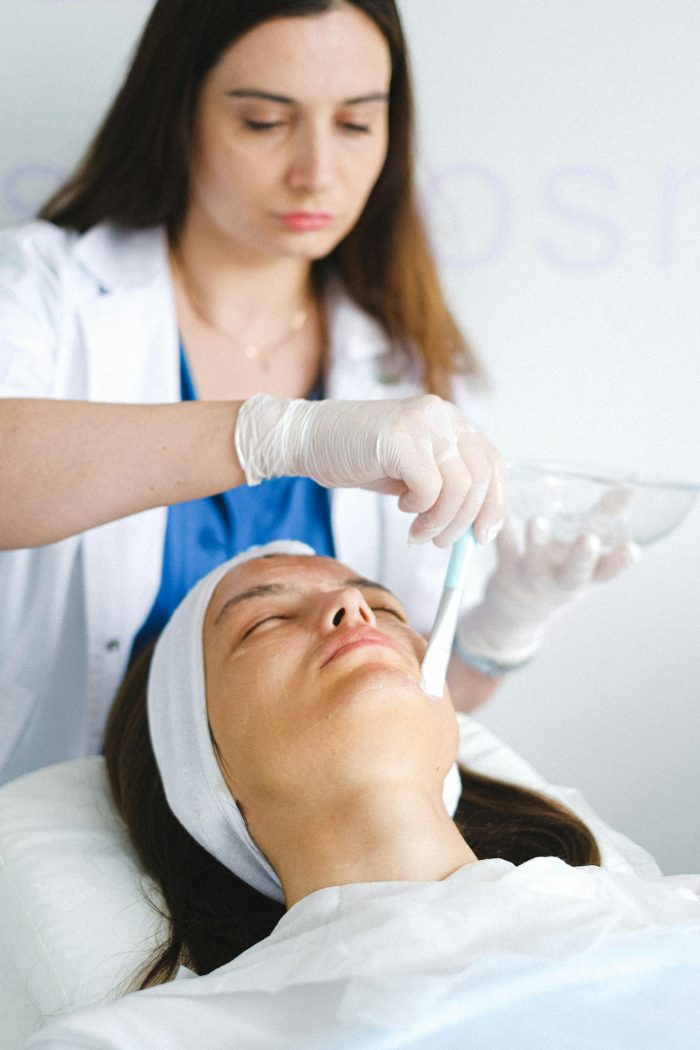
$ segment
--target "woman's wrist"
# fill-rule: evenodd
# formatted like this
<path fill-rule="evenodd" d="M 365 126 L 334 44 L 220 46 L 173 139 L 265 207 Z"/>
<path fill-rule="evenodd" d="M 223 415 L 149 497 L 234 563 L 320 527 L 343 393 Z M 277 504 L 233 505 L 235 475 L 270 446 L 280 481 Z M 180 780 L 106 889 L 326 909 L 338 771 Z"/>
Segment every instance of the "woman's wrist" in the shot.
<path fill-rule="evenodd" d="M 534 653 L 514 662 L 498 660 L 491 656 L 479 655 L 470 651 L 462 644 L 457 635 L 454 642 L 454 650 L 463 662 L 486 677 L 493 678 L 498 678 L 527 665 L 531 660 Z"/>

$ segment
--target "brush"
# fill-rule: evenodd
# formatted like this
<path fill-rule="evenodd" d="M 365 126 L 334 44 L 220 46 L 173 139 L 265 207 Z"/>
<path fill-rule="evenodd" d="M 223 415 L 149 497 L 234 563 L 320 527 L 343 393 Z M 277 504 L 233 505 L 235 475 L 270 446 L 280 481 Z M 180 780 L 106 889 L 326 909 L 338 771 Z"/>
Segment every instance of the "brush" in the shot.
<path fill-rule="evenodd" d="M 421 667 L 421 686 L 430 698 L 438 699 L 443 695 L 446 675 L 456 630 L 463 592 L 468 557 L 472 550 L 476 541 L 472 527 L 458 540 L 453 544 L 441 598 Z"/>

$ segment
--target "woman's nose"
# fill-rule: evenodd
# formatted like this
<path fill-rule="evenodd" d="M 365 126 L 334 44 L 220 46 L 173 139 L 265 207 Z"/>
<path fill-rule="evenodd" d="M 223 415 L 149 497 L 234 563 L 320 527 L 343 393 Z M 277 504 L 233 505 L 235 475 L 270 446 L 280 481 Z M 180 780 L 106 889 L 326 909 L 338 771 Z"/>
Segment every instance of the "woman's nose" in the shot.
<path fill-rule="evenodd" d="M 376 618 L 373 611 L 366 601 L 362 593 L 357 588 L 349 587 L 326 595 L 322 615 L 322 628 L 330 632 L 340 627 L 346 628 L 365 625 L 376 626 Z"/>
<path fill-rule="evenodd" d="M 288 182 L 291 188 L 298 192 L 315 193 L 328 189 L 332 183 L 332 172 L 333 168 L 332 147 L 328 134 L 320 130 L 311 130 L 304 132 L 300 130 L 288 172 Z"/>

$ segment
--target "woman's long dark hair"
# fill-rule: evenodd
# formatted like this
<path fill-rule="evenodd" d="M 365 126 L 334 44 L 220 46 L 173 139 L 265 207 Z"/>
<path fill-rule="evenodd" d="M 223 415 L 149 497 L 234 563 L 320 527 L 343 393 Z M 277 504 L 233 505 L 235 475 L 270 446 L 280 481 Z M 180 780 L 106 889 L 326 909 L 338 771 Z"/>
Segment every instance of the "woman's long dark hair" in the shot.
<path fill-rule="evenodd" d="M 197 843 L 176 819 L 168 806 L 150 740 L 146 704 L 147 681 L 153 645 L 141 653 L 128 672 L 114 702 L 106 730 L 105 755 L 111 791 L 144 870 L 160 887 L 167 911 L 164 915 L 169 924 L 169 937 L 134 981 L 134 987 L 143 988 L 170 980 L 182 963 L 201 975 L 211 972 L 269 935 L 285 912 L 283 905 L 259 893 L 228 870 Z M 518 865 L 537 856 L 556 856 L 574 866 L 601 863 L 595 839 L 578 817 L 555 802 L 525 789 L 462 769 L 462 794 L 454 821 L 479 859 L 503 858 Z"/>
<path fill-rule="evenodd" d="M 272 18 L 320 14 L 343 5 L 337 0 L 181 0 L 158 0 L 143 32 L 126 79 L 93 142 L 77 169 L 43 207 L 38 217 L 80 232 L 105 221 L 131 230 L 165 225 L 172 241 L 177 241 L 189 201 L 189 167 L 196 112 L 203 79 L 233 42 L 255 26 Z M 459 371 L 479 378 L 482 371 L 460 332 L 444 300 L 417 201 L 414 177 L 414 105 L 406 45 L 395 0 L 344 0 L 370 16 L 385 37 L 390 50 L 392 66 L 389 113 L 389 140 L 387 160 L 357 225 L 328 257 L 312 264 L 315 287 L 322 292 L 328 272 L 338 273 L 352 298 L 383 326 L 397 348 L 415 345 L 422 356 L 426 389 L 438 393 L 449 394 L 449 375 Z"/>

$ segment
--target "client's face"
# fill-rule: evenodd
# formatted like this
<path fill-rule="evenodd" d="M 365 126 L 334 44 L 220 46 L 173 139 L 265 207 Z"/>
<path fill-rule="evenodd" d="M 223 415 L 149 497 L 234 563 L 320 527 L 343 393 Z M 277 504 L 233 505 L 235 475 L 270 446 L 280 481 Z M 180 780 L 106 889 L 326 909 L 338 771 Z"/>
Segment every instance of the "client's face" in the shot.
<path fill-rule="evenodd" d="M 329 558 L 306 556 L 274 556 L 250 561 L 231 570 L 218 585 L 210 602 L 204 625 L 204 650 L 208 715 L 228 785 L 245 812 L 250 827 L 257 800 L 291 800 L 303 793 L 309 801 L 335 792 L 404 784 L 426 784 L 440 800 L 443 780 L 457 751 L 457 724 L 449 696 L 431 702 L 420 687 L 420 663 L 426 642 L 408 625 L 398 599 L 377 584 L 357 578 L 349 568 Z"/>

